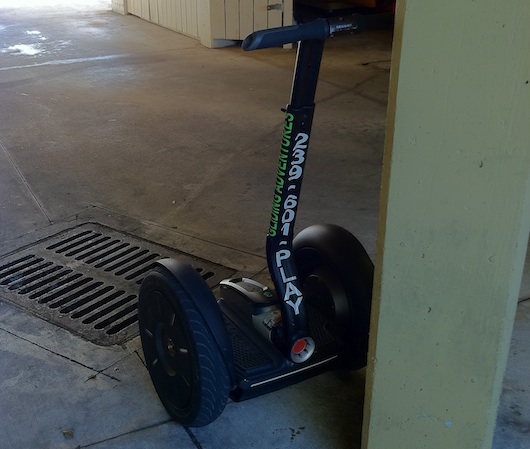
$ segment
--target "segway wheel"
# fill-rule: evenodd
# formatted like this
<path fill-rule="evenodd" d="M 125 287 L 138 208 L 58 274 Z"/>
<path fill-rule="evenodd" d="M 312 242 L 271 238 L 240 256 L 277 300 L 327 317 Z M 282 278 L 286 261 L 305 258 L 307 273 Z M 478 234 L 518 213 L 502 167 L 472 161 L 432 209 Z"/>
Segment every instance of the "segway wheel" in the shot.
<path fill-rule="evenodd" d="M 362 245 L 351 233 L 336 225 L 313 225 L 301 231 L 293 241 L 294 255 L 298 273 L 303 284 L 303 292 L 306 301 L 315 307 L 332 322 L 337 330 L 337 339 L 344 348 L 342 360 L 347 367 L 357 369 L 366 366 L 373 277 L 373 264 Z"/>
<path fill-rule="evenodd" d="M 230 386 L 230 380 L 228 370 L 209 327 L 192 299 L 198 295 L 210 295 L 213 307 L 218 307 L 211 291 L 197 272 L 192 267 L 185 271 L 186 281 L 181 280 L 163 266 L 158 266 L 148 274 L 142 283 L 139 296 L 139 323 L 141 340 L 147 367 L 157 394 L 172 418 L 185 426 L 200 427 L 208 424 L 217 418 L 223 411 L 227 402 Z"/>

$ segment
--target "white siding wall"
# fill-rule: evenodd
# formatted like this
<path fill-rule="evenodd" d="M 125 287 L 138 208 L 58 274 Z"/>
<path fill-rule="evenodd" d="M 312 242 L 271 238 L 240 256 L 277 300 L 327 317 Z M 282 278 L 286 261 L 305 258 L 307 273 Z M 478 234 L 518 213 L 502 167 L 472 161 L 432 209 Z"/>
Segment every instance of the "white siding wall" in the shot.
<path fill-rule="evenodd" d="M 227 40 L 241 40 L 254 30 L 277 27 L 292 24 L 293 8 L 293 0 L 126 0 L 126 12 L 181 33 L 200 40 L 205 46 L 212 47 L 220 45 Z M 124 12 L 116 7 L 117 12 Z"/>

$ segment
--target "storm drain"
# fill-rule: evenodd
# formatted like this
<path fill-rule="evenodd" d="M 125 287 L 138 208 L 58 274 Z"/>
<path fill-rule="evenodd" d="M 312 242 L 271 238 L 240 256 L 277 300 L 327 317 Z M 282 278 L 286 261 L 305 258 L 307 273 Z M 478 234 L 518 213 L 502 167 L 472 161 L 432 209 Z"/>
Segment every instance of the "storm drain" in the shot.
<path fill-rule="evenodd" d="M 0 289 L 2 297 L 41 317 L 100 345 L 122 344 L 138 334 L 137 307 L 139 286 L 147 273 L 154 267 L 157 260 L 166 257 L 176 258 L 192 265 L 212 289 L 222 280 L 233 275 L 233 270 L 135 237 L 98 224 L 88 223 L 62 232 L 0 259 Z"/>

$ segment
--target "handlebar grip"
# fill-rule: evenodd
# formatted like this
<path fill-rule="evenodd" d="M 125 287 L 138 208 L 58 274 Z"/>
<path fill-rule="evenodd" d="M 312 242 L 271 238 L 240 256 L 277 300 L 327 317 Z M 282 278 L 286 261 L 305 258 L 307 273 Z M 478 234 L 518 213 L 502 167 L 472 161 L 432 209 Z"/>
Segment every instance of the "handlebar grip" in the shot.
<path fill-rule="evenodd" d="M 258 31 L 252 33 L 243 41 L 242 46 L 243 50 L 248 51 L 281 46 L 285 44 L 298 42 L 304 40 L 322 40 L 327 39 L 330 35 L 330 26 L 326 19 L 320 18 L 306 24 L 275 28 Z"/>

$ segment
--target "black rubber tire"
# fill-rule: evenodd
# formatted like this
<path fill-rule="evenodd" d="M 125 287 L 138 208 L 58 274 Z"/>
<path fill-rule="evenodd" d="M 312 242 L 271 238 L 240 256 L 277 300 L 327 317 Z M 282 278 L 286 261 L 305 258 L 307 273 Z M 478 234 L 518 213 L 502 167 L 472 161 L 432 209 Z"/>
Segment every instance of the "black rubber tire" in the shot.
<path fill-rule="evenodd" d="M 356 369 L 366 366 L 374 266 L 361 243 L 350 233 L 339 226 L 327 224 L 310 226 L 299 233 L 293 241 L 293 250 L 298 273 L 303 284 L 303 292 L 306 301 L 318 308 L 320 312 L 332 320 L 338 330 L 337 337 L 345 347 L 343 362 L 348 368 Z"/>
<path fill-rule="evenodd" d="M 212 307 L 218 307 L 213 295 L 198 273 L 192 269 L 186 271 L 186 276 L 197 276 L 201 282 L 181 282 L 163 266 L 158 266 L 149 273 L 142 283 L 139 296 L 139 326 L 142 345 L 147 367 L 157 394 L 172 418 L 185 426 L 194 427 L 204 426 L 215 420 L 223 411 L 227 402 L 230 388 L 230 378 L 228 370 L 209 327 L 193 301 L 194 295 L 211 295 Z M 190 291 L 190 284 L 196 286 L 194 291 Z"/>

